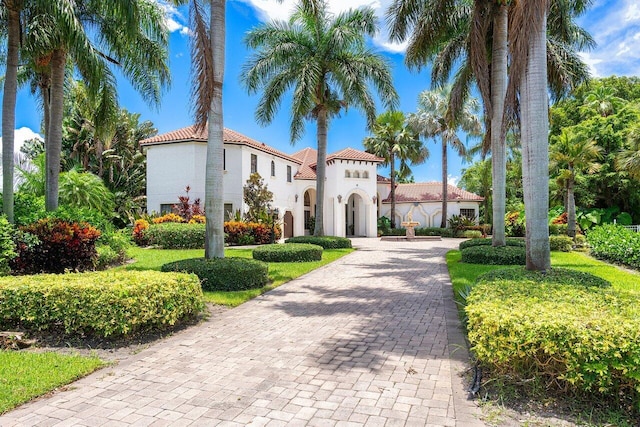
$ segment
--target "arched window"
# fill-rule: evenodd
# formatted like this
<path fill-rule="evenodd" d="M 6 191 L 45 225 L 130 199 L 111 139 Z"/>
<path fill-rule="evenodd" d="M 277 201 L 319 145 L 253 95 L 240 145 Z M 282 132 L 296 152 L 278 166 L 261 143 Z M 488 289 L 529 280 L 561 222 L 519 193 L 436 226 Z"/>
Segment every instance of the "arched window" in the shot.
<path fill-rule="evenodd" d="M 275 177 L 275 163 L 272 159 L 271 164 L 271 176 L 274 177 Z"/>
<path fill-rule="evenodd" d="M 367 179 L 369 178 L 369 174 L 368 171 L 364 171 L 362 175 L 362 178 Z"/>
<path fill-rule="evenodd" d="M 353 176 L 355 178 L 360 178 L 360 174 L 359 171 L 354 171 Z"/>
<path fill-rule="evenodd" d="M 351 176 L 351 174 L 349 170 L 345 170 L 345 178 L 350 178 Z"/>
<path fill-rule="evenodd" d="M 304 206 L 310 206 L 310 196 L 308 190 L 304 195 Z"/>

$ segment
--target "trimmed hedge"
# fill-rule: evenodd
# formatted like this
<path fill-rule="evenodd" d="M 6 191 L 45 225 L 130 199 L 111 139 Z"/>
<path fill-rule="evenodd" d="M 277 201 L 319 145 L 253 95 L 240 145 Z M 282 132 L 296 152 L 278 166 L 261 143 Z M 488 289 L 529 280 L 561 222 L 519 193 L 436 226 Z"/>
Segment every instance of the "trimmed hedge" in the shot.
<path fill-rule="evenodd" d="M 253 250 L 253 258 L 257 260 L 268 262 L 301 262 L 320 261 L 322 258 L 323 247 L 317 245 L 305 243 L 289 243 L 284 245 L 280 244 L 265 245 L 258 247 Z"/>
<path fill-rule="evenodd" d="M 414 229 L 416 236 L 432 236 L 451 237 L 455 237 L 456 231 L 448 228 L 430 227 L 420 227 Z M 395 228 L 393 229 L 386 230 L 380 235 L 387 236 L 406 236 L 406 228 Z"/>
<path fill-rule="evenodd" d="M 352 244 L 350 239 L 342 237 L 330 236 L 299 236 L 295 237 L 292 237 L 286 240 L 285 243 L 304 243 L 316 245 L 320 246 L 325 249 L 330 249 L 351 248 Z"/>
<path fill-rule="evenodd" d="M 166 272 L 183 272 L 195 274 L 200 280 L 203 290 L 208 291 L 235 291 L 260 288 L 268 284 L 268 265 L 259 261 L 243 258 L 228 257 L 230 258 L 215 258 L 211 259 L 199 258 L 195 258 L 177 261 L 165 264 L 161 267 L 161 271 Z"/>
<path fill-rule="evenodd" d="M 572 238 L 568 236 L 564 235 L 552 235 L 549 237 L 550 241 L 550 250 L 555 251 L 570 252 L 573 248 L 573 244 L 574 242 Z"/>
<path fill-rule="evenodd" d="M 479 246 L 472 246 L 461 250 L 461 261 L 466 263 L 492 265 L 525 265 L 526 259 L 526 251 L 524 246 L 512 246 L 508 245 L 503 247 L 495 247 L 484 245 Z"/>
<path fill-rule="evenodd" d="M 164 222 L 166 223 L 151 224 L 148 229 L 144 231 L 144 236 L 147 240 L 148 244 L 158 246 L 164 249 L 199 249 L 204 248 L 205 236 L 205 224 L 190 224 L 186 223 Z"/>
<path fill-rule="evenodd" d="M 467 238 L 481 238 L 482 236 L 482 232 L 477 230 L 464 230 L 462 233 L 462 237 Z"/>
<path fill-rule="evenodd" d="M 74 273 L 59 275 L 51 274 L 0 278 L 0 329 L 22 328 L 32 331 L 61 331 L 68 335 L 92 335 L 104 337 L 128 335 L 142 329 L 167 327 L 201 312 L 205 306 L 197 277 L 183 274 L 168 274 L 152 271 L 104 271 L 106 272 Z"/>
<path fill-rule="evenodd" d="M 521 281 L 526 280 L 533 281 L 537 283 L 550 283 L 579 286 L 606 288 L 611 287 L 611 283 L 604 279 L 589 273 L 563 268 L 554 267 L 544 273 L 537 271 L 530 271 L 523 268 L 509 268 L 494 270 L 480 275 L 476 280 L 477 283 L 484 283 L 507 280 L 514 281 Z"/>
<path fill-rule="evenodd" d="M 597 258 L 616 263 L 623 264 L 636 268 L 640 268 L 640 233 L 638 233 L 620 226 L 609 224 L 599 226 L 595 227 L 587 233 L 587 241 L 591 249 L 591 254 Z"/>
<path fill-rule="evenodd" d="M 459 251 L 469 247 L 476 246 L 492 246 L 492 239 L 488 238 L 475 238 L 465 241 L 461 242 L 459 245 Z M 526 244 L 524 240 L 520 239 L 506 238 L 506 246 L 512 246 L 525 247 Z"/>
<path fill-rule="evenodd" d="M 478 360 L 500 375 L 508 375 L 517 379 L 539 378 L 549 386 L 559 387 L 562 392 L 573 391 L 601 394 L 615 400 L 632 401 L 636 410 L 640 409 L 640 309 L 637 303 L 640 295 L 636 292 L 552 283 L 519 278 L 515 280 L 498 280 L 479 282 L 467 298 L 468 336 L 474 353 Z"/>

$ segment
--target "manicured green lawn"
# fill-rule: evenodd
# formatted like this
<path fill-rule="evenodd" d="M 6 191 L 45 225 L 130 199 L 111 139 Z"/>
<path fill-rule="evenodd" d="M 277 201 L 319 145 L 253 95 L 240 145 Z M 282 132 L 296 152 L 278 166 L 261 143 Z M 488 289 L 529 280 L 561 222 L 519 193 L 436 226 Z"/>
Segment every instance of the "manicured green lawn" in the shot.
<path fill-rule="evenodd" d="M 34 398 L 44 394 L 56 388 L 69 383 L 92 372 L 98 368 L 104 366 L 104 362 L 95 357 L 85 357 L 77 355 L 65 355 L 52 352 L 38 353 L 19 351 L 0 351 L 0 414 Z"/>
<path fill-rule="evenodd" d="M 590 273 L 603 278 L 611 282 L 613 288 L 640 291 L 640 273 L 624 270 L 616 266 L 595 259 L 583 253 L 577 252 L 551 252 L 551 261 L 552 267 L 558 267 L 569 268 Z M 479 275 L 492 270 L 504 268 L 514 268 L 510 266 L 466 264 L 460 262 L 461 256 L 460 251 L 454 250 L 447 253 L 446 258 L 453 286 L 455 292 L 473 284 Z"/>
<path fill-rule="evenodd" d="M 205 292 L 205 297 L 208 302 L 234 307 L 260 295 L 282 284 L 336 260 L 350 253 L 355 249 L 328 249 L 323 251 L 323 256 L 321 261 L 299 263 L 269 263 L 269 276 L 271 283 L 267 286 L 262 288 L 243 291 L 226 292 L 222 291 L 212 292 Z M 183 259 L 204 257 L 204 250 L 177 250 L 145 249 L 135 247 L 130 252 L 130 256 L 135 259 L 134 263 L 123 266 L 118 268 L 130 270 L 159 270 L 162 265 L 166 263 Z M 233 257 L 252 258 L 252 250 L 227 248 L 224 256 Z"/>

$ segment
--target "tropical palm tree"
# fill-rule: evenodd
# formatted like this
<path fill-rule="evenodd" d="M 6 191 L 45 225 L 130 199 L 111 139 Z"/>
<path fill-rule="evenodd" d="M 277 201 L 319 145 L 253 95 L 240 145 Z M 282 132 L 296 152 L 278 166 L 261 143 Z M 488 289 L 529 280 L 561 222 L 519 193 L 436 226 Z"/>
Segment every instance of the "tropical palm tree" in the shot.
<path fill-rule="evenodd" d="M 586 108 L 593 109 L 604 118 L 614 113 L 615 111 L 627 102 L 623 99 L 616 96 L 616 90 L 615 88 L 603 85 L 600 85 L 586 93 L 584 100 L 584 105 Z"/>
<path fill-rule="evenodd" d="M 410 126 L 415 129 L 423 136 L 427 138 L 440 138 L 442 145 L 442 211 L 441 228 L 445 228 L 447 224 L 448 176 L 447 157 L 448 147 L 450 146 L 460 155 L 464 155 L 466 150 L 464 144 L 457 134 L 460 130 L 471 136 L 480 136 L 482 131 L 482 124 L 477 114 L 479 108 L 478 101 L 474 98 L 467 98 L 463 109 L 459 111 L 453 119 L 448 116 L 449 109 L 450 85 L 430 91 L 425 91 L 420 94 L 418 100 L 418 112 L 409 114 L 408 121 Z"/>
<path fill-rule="evenodd" d="M 549 0 L 532 0 L 527 2 L 517 2 L 514 7 L 510 38 L 512 49 L 512 64 L 510 70 L 510 85 L 518 89 L 520 96 L 522 155 L 523 175 L 523 186 L 526 222 L 526 266 L 527 270 L 544 271 L 550 269 L 550 253 L 548 221 L 549 191 L 548 167 L 549 163 L 548 144 L 549 121 L 548 117 L 547 46 L 546 42 L 547 14 L 549 7 Z"/>
<path fill-rule="evenodd" d="M 208 123 L 208 136 L 205 181 L 205 201 L 204 206 L 206 221 L 205 258 L 224 258 L 224 250 L 223 147 L 223 129 L 222 89 L 224 78 L 225 52 L 225 0 L 209 0 L 209 22 L 206 21 L 204 11 L 205 5 L 199 0 L 192 0 L 190 14 L 194 36 L 192 42 L 192 73 L 194 77 L 192 84 L 193 99 L 196 127 L 203 130 Z"/>
<path fill-rule="evenodd" d="M 62 146 L 65 76 L 74 69 L 68 67 L 68 61 L 73 64 L 86 84 L 90 95 L 97 100 L 101 108 L 96 114 L 96 128 L 100 129 L 112 120 L 117 102 L 115 79 L 111 67 L 118 66 L 136 89 L 150 102 L 159 103 L 161 86 L 168 84 L 167 47 L 168 40 L 163 11 L 157 2 L 120 0 L 105 2 L 93 0 L 80 3 L 67 2 L 33 1 L 25 12 L 27 27 L 25 38 L 26 56 L 32 58 L 39 68 L 36 72 L 41 76 L 44 110 L 46 157 L 46 206 L 48 210 L 56 210 L 58 203 L 58 177 L 60 170 L 60 154 Z"/>
<path fill-rule="evenodd" d="M 317 211 L 314 235 L 324 235 L 324 184 L 326 173 L 327 133 L 330 120 L 344 108 L 354 106 L 366 115 L 369 126 L 373 126 L 375 119 L 375 103 L 368 84 L 374 86 L 384 106 L 392 109 L 397 103 L 397 95 L 393 85 L 389 64 L 379 55 L 367 49 L 365 45 L 365 36 L 373 36 L 376 31 L 375 15 L 371 8 L 362 8 L 342 13 L 334 17 L 329 12 L 326 1 L 313 1 L 311 7 L 300 2 L 289 22 L 273 22 L 249 32 L 244 40 L 247 46 L 256 50 L 244 67 L 242 80 L 250 93 L 263 92 L 256 111 L 256 119 L 264 126 L 272 121 L 286 92 L 293 88 L 290 134 L 293 143 L 303 136 L 305 119 L 316 121 L 318 154 L 316 174 Z"/>
<path fill-rule="evenodd" d="M 493 211 L 493 246 L 505 245 L 504 221 L 506 185 L 505 173 L 506 167 L 504 115 L 507 86 L 508 24 L 513 2 L 509 0 L 458 2 L 451 0 L 424 1 L 420 0 L 395 0 L 387 13 L 393 40 L 402 41 L 409 39 L 406 57 L 407 66 L 418 68 L 432 61 L 432 81 L 435 86 L 446 84 L 453 72 L 453 67 L 457 64 L 450 101 L 450 115 L 455 115 L 469 95 L 471 84 L 475 82 L 482 97 L 486 120 L 485 151 L 492 149 L 492 170 L 494 186 Z M 584 11 L 586 1 L 568 2 L 552 0 L 551 5 L 552 11 L 548 39 L 549 85 L 553 97 L 559 98 L 588 77 L 588 68 L 575 52 L 587 50 L 595 45 L 590 35 L 574 23 L 576 17 Z M 516 98 L 513 94 L 510 98 L 512 105 Z"/>
<path fill-rule="evenodd" d="M 4 0 L 0 6 L 0 15 L 6 23 L 7 32 L 6 71 L 4 81 L 2 108 L 2 159 L 3 181 L 3 211 L 9 222 L 14 223 L 14 199 L 13 195 L 14 175 L 14 143 L 15 121 L 15 111 L 18 83 L 17 78 L 19 62 L 20 34 L 20 18 L 22 2 L 17 0 Z"/>
<path fill-rule="evenodd" d="M 598 170 L 600 165 L 594 161 L 600 158 L 603 150 L 597 144 L 594 140 L 588 138 L 582 133 L 567 129 L 563 129 L 562 134 L 553 139 L 550 148 L 550 169 L 556 171 L 564 184 L 566 190 L 567 202 L 567 218 L 568 222 L 567 233 L 571 237 L 575 237 L 576 229 L 576 215 L 574 189 L 576 178 L 576 174 L 585 171 L 592 173 Z"/>
<path fill-rule="evenodd" d="M 422 164 L 429 156 L 428 150 L 422 143 L 418 134 L 407 126 L 404 114 L 399 111 L 388 111 L 378 116 L 376 123 L 372 129 L 373 135 L 365 138 L 363 144 L 367 151 L 384 159 L 383 166 L 390 166 L 391 194 L 391 228 L 395 228 L 395 214 L 396 202 L 395 191 L 397 175 L 407 177 L 411 174 L 410 164 L 415 165 Z M 396 174 L 396 160 L 400 161 L 400 173 Z"/>
<path fill-rule="evenodd" d="M 640 125 L 636 125 L 629 130 L 628 139 L 628 147 L 621 150 L 618 154 L 616 160 L 617 169 L 625 171 L 633 178 L 640 181 Z"/>

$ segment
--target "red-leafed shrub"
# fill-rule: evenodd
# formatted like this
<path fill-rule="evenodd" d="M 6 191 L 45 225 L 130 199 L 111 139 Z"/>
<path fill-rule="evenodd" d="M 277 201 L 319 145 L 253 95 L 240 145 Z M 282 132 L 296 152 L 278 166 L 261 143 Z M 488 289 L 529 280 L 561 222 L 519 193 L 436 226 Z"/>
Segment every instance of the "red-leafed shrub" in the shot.
<path fill-rule="evenodd" d="M 565 212 L 553 219 L 552 224 L 567 224 L 568 222 L 568 214 Z"/>
<path fill-rule="evenodd" d="M 144 246 L 148 244 L 148 239 L 146 236 L 146 231 L 149 227 L 149 223 L 144 219 L 139 219 L 135 221 L 132 234 L 133 239 L 136 244 L 140 246 Z"/>
<path fill-rule="evenodd" d="M 17 242 L 17 257 L 11 261 L 12 272 L 19 274 L 50 273 L 62 273 L 66 271 L 83 271 L 92 269 L 97 256 L 95 244 L 100 235 L 100 231 L 86 223 L 69 222 L 64 220 L 53 218 L 45 218 L 27 226 L 21 227 L 21 231 L 37 238 L 38 243 Z"/>
<path fill-rule="evenodd" d="M 271 243 L 271 237 L 272 229 L 271 225 L 265 223 L 230 221 L 224 223 L 224 231 L 227 236 L 226 242 L 231 245 L 240 245 L 249 243 L 260 244 L 266 244 Z M 279 225 L 276 225 L 274 230 L 275 234 L 275 240 L 279 240 L 281 236 L 281 230 Z"/>
<path fill-rule="evenodd" d="M 154 224 L 167 223 L 167 222 L 182 223 L 186 222 L 184 218 L 177 214 L 173 213 L 168 213 L 166 214 L 161 216 L 153 219 L 152 221 Z"/>

